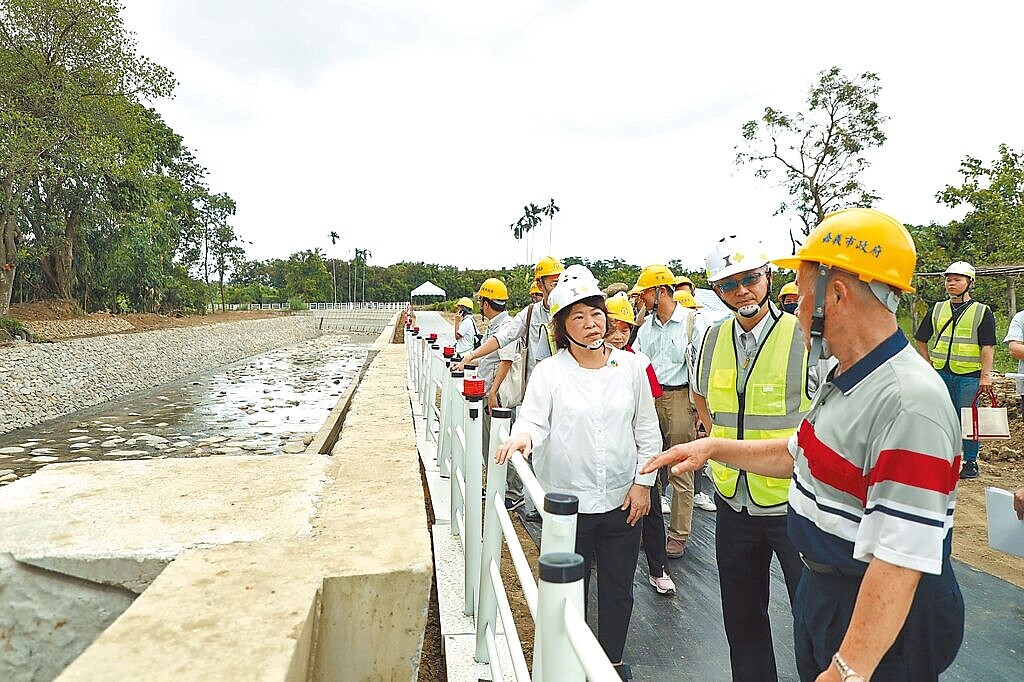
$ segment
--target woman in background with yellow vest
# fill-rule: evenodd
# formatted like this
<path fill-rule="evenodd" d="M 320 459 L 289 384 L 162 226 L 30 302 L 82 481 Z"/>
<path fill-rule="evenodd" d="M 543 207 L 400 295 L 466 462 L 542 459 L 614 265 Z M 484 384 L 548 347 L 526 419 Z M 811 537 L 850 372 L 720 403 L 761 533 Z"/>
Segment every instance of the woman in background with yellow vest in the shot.
<path fill-rule="evenodd" d="M 770 300 L 771 275 L 762 245 L 727 237 L 706 258 L 707 275 L 715 293 L 735 314 L 712 327 L 705 336 L 697 364 L 694 398 L 701 421 L 712 426 L 709 436 L 737 440 L 761 440 L 791 436 L 810 407 L 806 350 L 797 318 L 776 308 Z M 725 629 L 729 643 L 732 680 L 755 682 L 778 679 L 768 610 L 770 565 L 773 554 L 779 559 L 792 605 L 802 569 L 801 560 L 787 533 L 789 479 L 762 476 L 711 460 L 710 464 L 717 495 L 716 548 Z"/>
<path fill-rule="evenodd" d="M 933 305 L 915 334 L 916 345 L 919 353 L 932 364 L 945 384 L 957 413 L 964 407 L 971 407 L 979 388 L 991 388 L 996 333 L 994 315 L 989 307 L 972 299 L 970 294 L 977 272 L 968 262 L 953 262 L 945 271 L 945 288 L 949 298 Z M 959 479 L 972 479 L 978 477 L 979 440 L 963 440 L 963 461 Z"/>

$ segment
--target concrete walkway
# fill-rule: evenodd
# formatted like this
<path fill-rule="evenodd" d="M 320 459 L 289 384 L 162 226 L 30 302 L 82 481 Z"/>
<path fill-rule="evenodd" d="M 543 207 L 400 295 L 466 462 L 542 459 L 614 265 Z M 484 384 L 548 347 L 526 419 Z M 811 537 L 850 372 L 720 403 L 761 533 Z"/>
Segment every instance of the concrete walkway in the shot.
<path fill-rule="evenodd" d="M 669 571 L 677 585 L 676 597 L 659 596 L 648 583 L 646 561 L 641 550 L 634 586 L 635 602 L 624 659 L 633 665 L 635 680 L 698 680 L 705 681 L 729 680 L 728 645 L 724 632 L 715 553 L 715 514 L 695 509 L 692 533 L 684 559 L 671 561 Z M 966 638 L 955 663 L 940 679 L 944 681 L 1004 680 L 1017 679 L 1024 668 L 1024 589 L 958 562 L 954 563 L 967 608 Z M 780 567 L 772 562 L 770 611 L 780 680 L 797 680 L 793 648 L 792 618 Z M 451 340 L 453 328 L 436 312 L 418 312 L 417 323 L 422 329 Z M 539 544 L 540 526 L 520 519 Z M 592 591 L 590 604 L 591 624 L 595 626 L 596 600 Z"/>

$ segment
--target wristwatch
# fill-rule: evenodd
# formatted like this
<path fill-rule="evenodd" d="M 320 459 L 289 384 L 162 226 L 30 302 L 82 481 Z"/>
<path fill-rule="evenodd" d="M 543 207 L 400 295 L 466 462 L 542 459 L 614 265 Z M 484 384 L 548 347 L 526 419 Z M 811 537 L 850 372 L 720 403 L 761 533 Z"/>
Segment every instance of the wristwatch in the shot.
<path fill-rule="evenodd" d="M 836 668 L 840 676 L 841 682 L 866 682 L 865 678 L 854 670 L 845 662 L 837 651 L 832 658 L 832 663 Z"/>

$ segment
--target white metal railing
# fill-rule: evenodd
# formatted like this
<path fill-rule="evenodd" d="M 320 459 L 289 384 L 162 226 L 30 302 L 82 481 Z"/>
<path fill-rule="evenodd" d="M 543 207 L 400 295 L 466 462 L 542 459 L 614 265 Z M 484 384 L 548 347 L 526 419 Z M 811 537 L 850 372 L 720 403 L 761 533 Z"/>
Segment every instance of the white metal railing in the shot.
<path fill-rule="evenodd" d="M 443 357 L 435 343 L 407 324 L 407 348 L 410 377 L 414 378 L 418 412 L 430 434 L 437 423 L 436 447 L 438 468 L 442 476 L 449 478 L 451 494 L 450 532 L 460 540 L 464 557 L 464 613 L 475 617 L 476 633 L 475 659 L 490 666 L 492 679 L 534 680 L 538 682 L 595 680 L 599 682 L 614 682 L 620 678 L 584 619 L 583 558 L 574 553 L 578 504 L 575 496 L 545 492 L 524 458 L 517 452 L 501 465 L 494 462 L 494 453 L 509 433 L 513 411 L 503 408 L 492 409 L 487 458 L 482 451 L 483 411 L 486 406 L 482 382 L 476 379 L 475 368 L 467 367 L 465 373 L 449 371 L 453 359 L 446 348 Z M 540 582 L 536 582 L 510 516 L 504 505 L 507 466 L 514 466 L 543 518 L 539 564 Z M 533 671 L 529 670 L 501 575 L 502 543 L 507 546 L 511 562 L 535 624 Z M 503 671 L 499 651 L 499 621 L 511 662 L 511 670 Z M 477 502 L 486 458 L 486 491 L 484 508 Z M 433 410 L 439 393 L 440 409 Z"/>

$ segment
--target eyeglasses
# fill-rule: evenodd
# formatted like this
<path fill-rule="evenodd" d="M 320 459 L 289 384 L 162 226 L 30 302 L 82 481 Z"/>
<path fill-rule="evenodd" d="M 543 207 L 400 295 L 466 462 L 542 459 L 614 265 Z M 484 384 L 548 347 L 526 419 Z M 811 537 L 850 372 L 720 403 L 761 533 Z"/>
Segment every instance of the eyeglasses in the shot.
<path fill-rule="evenodd" d="M 727 280 L 713 285 L 716 290 L 723 294 L 730 294 L 736 291 L 741 284 L 745 288 L 749 288 L 759 283 L 765 274 L 763 271 L 756 271 L 744 276 L 737 280 Z"/>

